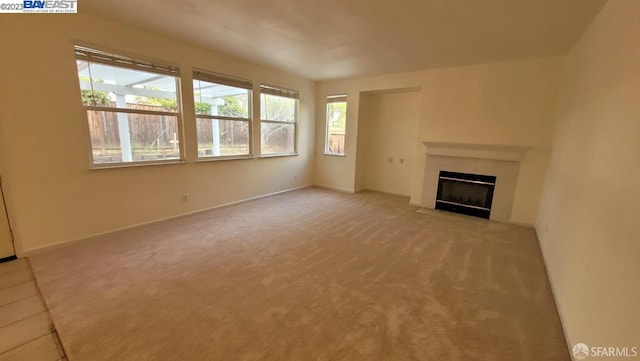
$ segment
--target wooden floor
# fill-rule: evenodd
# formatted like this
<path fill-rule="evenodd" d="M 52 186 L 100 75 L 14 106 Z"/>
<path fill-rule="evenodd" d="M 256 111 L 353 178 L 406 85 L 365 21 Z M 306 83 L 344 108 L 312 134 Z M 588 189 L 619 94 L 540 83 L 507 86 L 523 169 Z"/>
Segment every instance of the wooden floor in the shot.
<path fill-rule="evenodd" d="M 61 346 L 42 298 L 34 280 L 32 271 L 27 259 L 20 259 L 0 264 L 0 361 L 53 361 L 66 360 Z"/>

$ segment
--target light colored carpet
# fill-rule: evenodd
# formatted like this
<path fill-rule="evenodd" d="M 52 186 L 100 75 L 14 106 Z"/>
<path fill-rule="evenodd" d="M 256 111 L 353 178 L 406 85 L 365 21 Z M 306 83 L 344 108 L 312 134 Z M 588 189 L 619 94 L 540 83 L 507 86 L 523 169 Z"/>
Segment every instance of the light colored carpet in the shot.
<path fill-rule="evenodd" d="M 570 360 L 533 229 L 438 212 L 430 215 L 416 213 L 404 198 L 371 192 L 348 194 L 313 188 L 295 191 L 53 250 L 31 258 L 35 273 L 70 361 L 125 360 L 534 360 Z"/>

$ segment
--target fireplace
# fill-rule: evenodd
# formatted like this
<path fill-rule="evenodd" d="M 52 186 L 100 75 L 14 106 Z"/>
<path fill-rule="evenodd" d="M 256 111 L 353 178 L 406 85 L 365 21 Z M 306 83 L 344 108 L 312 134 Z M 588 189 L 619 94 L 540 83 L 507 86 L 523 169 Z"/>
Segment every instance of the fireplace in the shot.
<path fill-rule="evenodd" d="M 520 163 L 530 147 L 523 146 L 459 143 L 432 141 L 423 141 L 426 148 L 426 154 L 421 201 L 421 205 L 425 210 L 436 208 L 438 196 L 439 178 L 441 171 L 456 172 L 466 174 L 493 175 L 497 181 L 489 182 L 495 184 L 489 207 L 481 207 L 490 209 L 489 219 L 504 222 L 520 221 L 512 220 L 512 212 L 520 170 Z M 518 207 L 518 213 L 523 213 L 522 207 Z M 486 217 L 487 213 L 485 209 L 482 216 Z M 441 206 L 445 206 L 445 202 L 439 202 Z M 521 188 L 529 189 L 524 184 Z M 459 203 L 454 200 L 453 203 Z"/>
<path fill-rule="evenodd" d="M 439 175 L 436 201 L 435 208 L 438 209 L 484 218 L 489 219 L 495 186 L 496 176 L 483 175 L 445 171 L 440 171 Z"/>

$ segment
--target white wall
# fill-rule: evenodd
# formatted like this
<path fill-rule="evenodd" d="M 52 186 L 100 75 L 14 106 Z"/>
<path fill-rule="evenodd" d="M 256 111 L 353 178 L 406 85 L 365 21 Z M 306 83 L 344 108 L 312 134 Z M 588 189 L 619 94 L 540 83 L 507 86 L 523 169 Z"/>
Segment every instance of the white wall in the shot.
<path fill-rule="evenodd" d="M 640 28 L 638 21 L 640 1 L 609 1 L 565 60 L 563 81 L 558 104 L 558 119 L 549 171 L 545 184 L 537 230 L 562 320 L 570 345 L 581 342 L 591 346 L 636 346 L 640 349 L 640 280 L 640 165 Z"/>
<path fill-rule="evenodd" d="M 154 33 L 109 21 L 88 14 L 81 13 L 73 15 L 29 15 L 3 16 L 0 25 L 0 42 L 2 50 L 0 70 L 3 83 L 0 92 L 0 168 L 19 253 L 114 230 L 282 190 L 311 184 L 315 144 L 315 83 L 310 81 L 218 53 L 182 43 Z M 76 40 L 124 53 L 179 64 L 182 70 L 183 94 L 191 94 L 191 68 L 195 67 L 252 79 L 256 88 L 262 82 L 300 90 L 299 157 L 209 162 L 196 162 L 196 138 L 193 100 L 187 95 L 183 100 L 185 138 L 187 163 L 116 169 L 88 170 L 89 155 L 86 119 L 81 104 L 73 46 Z M 182 203 L 180 197 L 183 193 L 189 196 L 188 203 Z"/>
<path fill-rule="evenodd" d="M 415 159 L 411 178 L 411 202 L 419 205 L 422 199 L 422 187 L 425 163 L 425 148 L 421 141 L 431 141 L 531 146 L 520 165 L 520 172 L 510 221 L 533 224 L 537 218 L 540 195 L 549 157 L 554 118 L 557 85 L 560 73 L 561 58 L 544 58 L 503 63 L 495 63 L 361 78 L 322 82 L 318 84 L 317 97 L 319 103 L 330 93 L 348 93 L 349 106 L 346 143 L 346 157 L 340 158 L 323 156 L 321 146 L 316 147 L 316 182 L 320 185 L 353 191 L 359 187 L 355 174 L 363 171 L 356 165 L 356 150 L 360 137 L 358 133 L 360 92 L 410 88 L 420 88 L 418 132 L 404 138 L 404 143 L 413 146 Z M 322 144 L 323 132 L 317 131 L 317 144 Z M 318 107 L 318 119 L 324 119 L 324 109 Z"/>
<path fill-rule="evenodd" d="M 407 196 L 411 196 L 411 181 L 415 155 L 414 143 L 405 141 L 414 137 L 418 130 L 420 107 L 420 92 L 415 91 L 401 91 L 361 94 L 359 127 L 358 132 L 358 155 L 362 155 L 361 161 L 362 171 L 356 175 L 356 184 L 361 184 L 360 188 Z"/>

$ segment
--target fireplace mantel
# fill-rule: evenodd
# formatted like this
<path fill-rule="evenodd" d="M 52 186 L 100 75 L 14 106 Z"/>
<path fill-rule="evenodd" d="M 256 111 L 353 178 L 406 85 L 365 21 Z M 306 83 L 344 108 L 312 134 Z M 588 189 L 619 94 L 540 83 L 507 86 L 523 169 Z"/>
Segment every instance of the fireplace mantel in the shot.
<path fill-rule="evenodd" d="M 483 144 L 456 143 L 446 142 L 424 141 L 423 143 L 427 149 L 426 155 L 428 155 L 482 159 L 509 161 L 520 161 L 525 153 L 530 147 L 526 146 L 503 145 Z"/>

